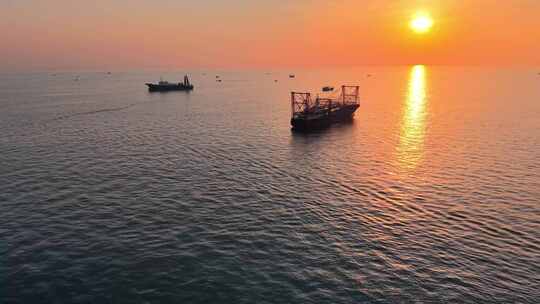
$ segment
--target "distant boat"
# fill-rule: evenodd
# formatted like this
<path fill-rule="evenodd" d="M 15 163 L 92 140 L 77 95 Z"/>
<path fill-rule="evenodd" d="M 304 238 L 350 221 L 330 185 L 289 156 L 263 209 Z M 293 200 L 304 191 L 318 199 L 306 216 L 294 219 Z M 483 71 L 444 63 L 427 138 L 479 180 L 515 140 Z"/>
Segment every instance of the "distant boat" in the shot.
<path fill-rule="evenodd" d="M 194 89 L 194 87 L 190 82 L 187 75 L 183 77 L 185 78 L 184 79 L 183 83 L 171 83 L 167 81 L 160 80 L 157 84 L 150 83 L 146 83 L 150 92 L 157 92 L 178 91 L 190 91 Z"/>
<path fill-rule="evenodd" d="M 335 88 L 330 86 L 326 86 L 322 88 L 322 91 L 325 92 L 333 91 L 334 89 Z"/>
<path fill-rule="evenodd" d="M 293 74 L 291 74 L 290 73 L 289 78 L 295 78 L 295 75 Z"/>

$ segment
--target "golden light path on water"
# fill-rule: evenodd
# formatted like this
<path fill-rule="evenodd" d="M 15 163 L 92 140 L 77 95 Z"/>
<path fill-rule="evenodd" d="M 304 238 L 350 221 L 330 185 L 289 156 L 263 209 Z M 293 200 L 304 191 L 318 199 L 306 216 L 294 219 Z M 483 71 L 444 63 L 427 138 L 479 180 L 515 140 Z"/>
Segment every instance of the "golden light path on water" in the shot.
<path fill-rule="evenodd" d="M 421 161 L 423 157 L 424 149 L 424 141 L 426 125 L 426 105 L 427 101 L 426 84 L 426 68 L 422 65 L 415 65 L 411 70 L 409 78 L 409 82 L 407 96 L 401 123 L 401 128 L 399 142 L 397 149 L 397 158 L 399 167 L 404 170 L 414 170 Z"/>

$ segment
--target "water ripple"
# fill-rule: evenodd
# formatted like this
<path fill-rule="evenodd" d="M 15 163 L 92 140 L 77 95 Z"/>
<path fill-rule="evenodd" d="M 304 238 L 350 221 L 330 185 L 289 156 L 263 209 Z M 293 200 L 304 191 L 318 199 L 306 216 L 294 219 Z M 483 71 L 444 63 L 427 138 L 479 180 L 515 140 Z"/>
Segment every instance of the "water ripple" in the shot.
<path fill-rule="evenodd" d="M 220 74 L 225 79 L 244 79 L 217 84 L 213 79 L 197 78 L 198 89 L 190 94 L 148 94 L 140 84 L 159 75 L 129 72 L 112 80 L 86 74 L 81 84 L 31 78 L 36 88 L 27 92 L 5 90 L 0 102 L 5 107 L 0 116 L 0 171 L 0 298 L 7 303 L 93 302 L 290 303 L 535 303 L 539 301 L 540 259 L 540 157 L 537 152 L 540 145 L 537 95 L 525 81 L 518 107 L 512 107 L 494 95 L 485 100 L 474 99 L 474 92 L 485 92 L 490 79 L 507 75 L 478 72 L 465 74 L 451 69 L 425 67 L 421 73 L 419 68 L 379 70 L 367 84 L 357 78 L 367 71 L 318 72 L 307 78 L 298 73 L 294 86 L 315 87 L 329 79 L 362 84 L 364 101 L 355 122 L 313 134 L 291 134 L 288 124 L 289 106 L 285 99 L 291 83 L 266 84 L 264 74 Z M 451 79 L 454 86 L 450 92 L 443 87 Z"/>

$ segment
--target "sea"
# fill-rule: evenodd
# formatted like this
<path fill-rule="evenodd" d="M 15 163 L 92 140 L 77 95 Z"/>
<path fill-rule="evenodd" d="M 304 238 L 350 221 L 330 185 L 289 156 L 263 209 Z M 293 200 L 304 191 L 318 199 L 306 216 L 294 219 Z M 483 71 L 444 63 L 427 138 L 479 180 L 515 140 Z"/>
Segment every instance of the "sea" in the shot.
<path fill-rule="evenodd" d="M 241 70 L 192 70 L 0 72 L 0 303 L 540 303 L 540 68 L 429 66 L 414 66 Z M 334 86 L 338 92 L 341 85 L 360 85 L 360 106 L 353 121 L 308 134 L 290 131 L 291 91 L 319 93 L 323 86 Z M 148 93 L 145 83 L 160 80 L 181 81 L 187 73 L 196 88 L 191 92 Z"/>

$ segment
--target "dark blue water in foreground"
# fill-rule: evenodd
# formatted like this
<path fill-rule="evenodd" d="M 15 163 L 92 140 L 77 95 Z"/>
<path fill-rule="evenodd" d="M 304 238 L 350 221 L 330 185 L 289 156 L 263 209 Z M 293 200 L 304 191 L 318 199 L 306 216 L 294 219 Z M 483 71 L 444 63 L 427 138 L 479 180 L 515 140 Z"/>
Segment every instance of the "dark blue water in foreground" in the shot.
<path fill-rule="evenodd" d="M 196 90 L 191 93 L 148 94 L 142 83 L 163 77 L 181 80 L 184 73 L 157 72 L 1 74 L 0 84 L 0 303 L 540 303 L 540 77 L 533 70 L 417 67 L 361 68 L 351 70 L 297 71 L 297 79 L 288 79 L 288 71 L 219 72 L 224 82 L 215 82 L 216 72 L 191 71 Z M 289 91 L 344 84 L 361 84 L 362 104 L 354 122 L 314 134 L 293 134 L 289 128 Z"/>

